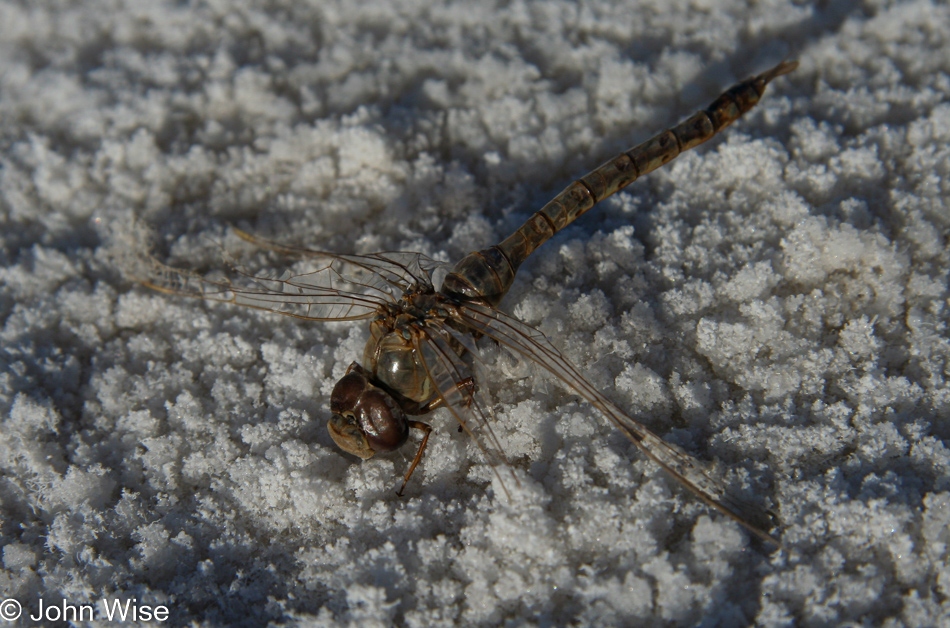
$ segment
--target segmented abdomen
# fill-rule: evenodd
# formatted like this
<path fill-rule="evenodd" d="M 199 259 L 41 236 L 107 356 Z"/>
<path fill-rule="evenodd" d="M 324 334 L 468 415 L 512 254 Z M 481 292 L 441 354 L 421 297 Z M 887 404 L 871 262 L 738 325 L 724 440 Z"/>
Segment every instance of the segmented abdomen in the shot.
<path fill-rule="evenodd" d="M 519 266 L 529 255 L 548 239 L 575 220 L 596 204 L 646 174 L 669 162 L 681 153 L 706 141 L 751 109 L 758 103 L 770 81 L 795 69 L 797 62 L 783 62 L 770 70 L 736 85 L 722 94 L 709 106 L 676 126 L 617 156 L 573 183 L 538 211 L 510 236 L 500 243 L 487 249 L 471 253 L 459 262 L 443 283 L 442 292 L 454 298 L 481 300 L 493 306 L 498 304 L 510 288 Z"/>

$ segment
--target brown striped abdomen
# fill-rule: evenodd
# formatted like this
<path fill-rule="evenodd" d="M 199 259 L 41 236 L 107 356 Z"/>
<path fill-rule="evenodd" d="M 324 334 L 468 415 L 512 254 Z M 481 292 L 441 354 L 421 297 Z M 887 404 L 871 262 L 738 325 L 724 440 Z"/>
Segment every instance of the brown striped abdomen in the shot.
<path fill-rule="evenodd" d="M 676 126 L 617 156 L 573 183 L 533 215 L 513 234 L 497 245 L 471 253 L 461 260 L 443 282 L 441 291 L 451 297 L 466 300 L 481 300 L 492 306 L 497 305 L 510 288 L 519 265 L 539 246 L 599 202 L 646 174 L 669 162 L 681 153 L 706 141 L 754 107 L 758 103 L 770 81 L 795 69 L 797 62 L 783 62 L 766 72 L 736 85 L 722 94 L 709 106 Z"/>

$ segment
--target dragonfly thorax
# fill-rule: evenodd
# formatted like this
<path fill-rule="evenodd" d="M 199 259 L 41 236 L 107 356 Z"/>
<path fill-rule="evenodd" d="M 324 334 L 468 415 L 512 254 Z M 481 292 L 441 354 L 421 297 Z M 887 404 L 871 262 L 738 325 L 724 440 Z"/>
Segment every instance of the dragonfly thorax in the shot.
<path fill-rule="evenodd" d="M 407 293 L 397 302 L 386 307 L 370 325 L 370 336 L 364 348 L 363 364 L 373 381 L 397 396 L 413 402 L 424 403 L 433 397 L 435 390 L 419 352 L 420 342 L 418 336 L 426 326 L 436 319 L 444 320 L 448 316 L 445 297 L 428 290 Z"/>

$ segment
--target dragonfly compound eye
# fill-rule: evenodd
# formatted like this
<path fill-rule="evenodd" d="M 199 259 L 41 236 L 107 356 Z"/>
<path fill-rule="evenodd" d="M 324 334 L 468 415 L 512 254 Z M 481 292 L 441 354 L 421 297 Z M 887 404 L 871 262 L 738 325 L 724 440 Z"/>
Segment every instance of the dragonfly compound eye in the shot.
<path fill-rule="evenodd" d="M 341 414 L 353 410 L 357 403 L 359 398 L 370 384 L 367 378 L 362 371 L 351 368 L 347 374 L 337 382 L 331 394 L 331 412 L 335 414 Z"/>
<path fill-rule="evenodd" d="M 382 389 L 372 386 L 372 390 L 367 390 L 360 398 L 356 406 L 356 414 L 361 430 L 370 446 L 375 451 L 392 451 L 399 448 L 407 441 L 409 428 L 405 413 L 392 397 Z"/>
<path fill-rule="evenodd" d="M 332 416 L 328 424 L 328 430 L 335 443 L 343 450 L 364 459 L 372 457 L 376 453 L 396 450 L 407 441 L 409 428 L 405 413 L 393 397 L 370 382 L 360 368 L 351 369 L 337 384 L 331 394 L 331 408 Z"/>

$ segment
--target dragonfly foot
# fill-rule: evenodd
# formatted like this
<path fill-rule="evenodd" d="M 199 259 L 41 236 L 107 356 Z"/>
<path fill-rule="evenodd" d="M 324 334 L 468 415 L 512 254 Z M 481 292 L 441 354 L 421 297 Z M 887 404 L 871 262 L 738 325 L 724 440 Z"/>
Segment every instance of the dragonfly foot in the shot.
<path fill-rule="evenodd" d="M 412 474 L 421 460 L 432 430 L 431 426 L 420 421 L 410 420 L 408 423 L 410 428 L 420 430 L 425 433 L 422 441 L 411 465 L 405 477 L 402 485 L 397 492 L 398 496 L 402 497 L 405 488 Z"/>

